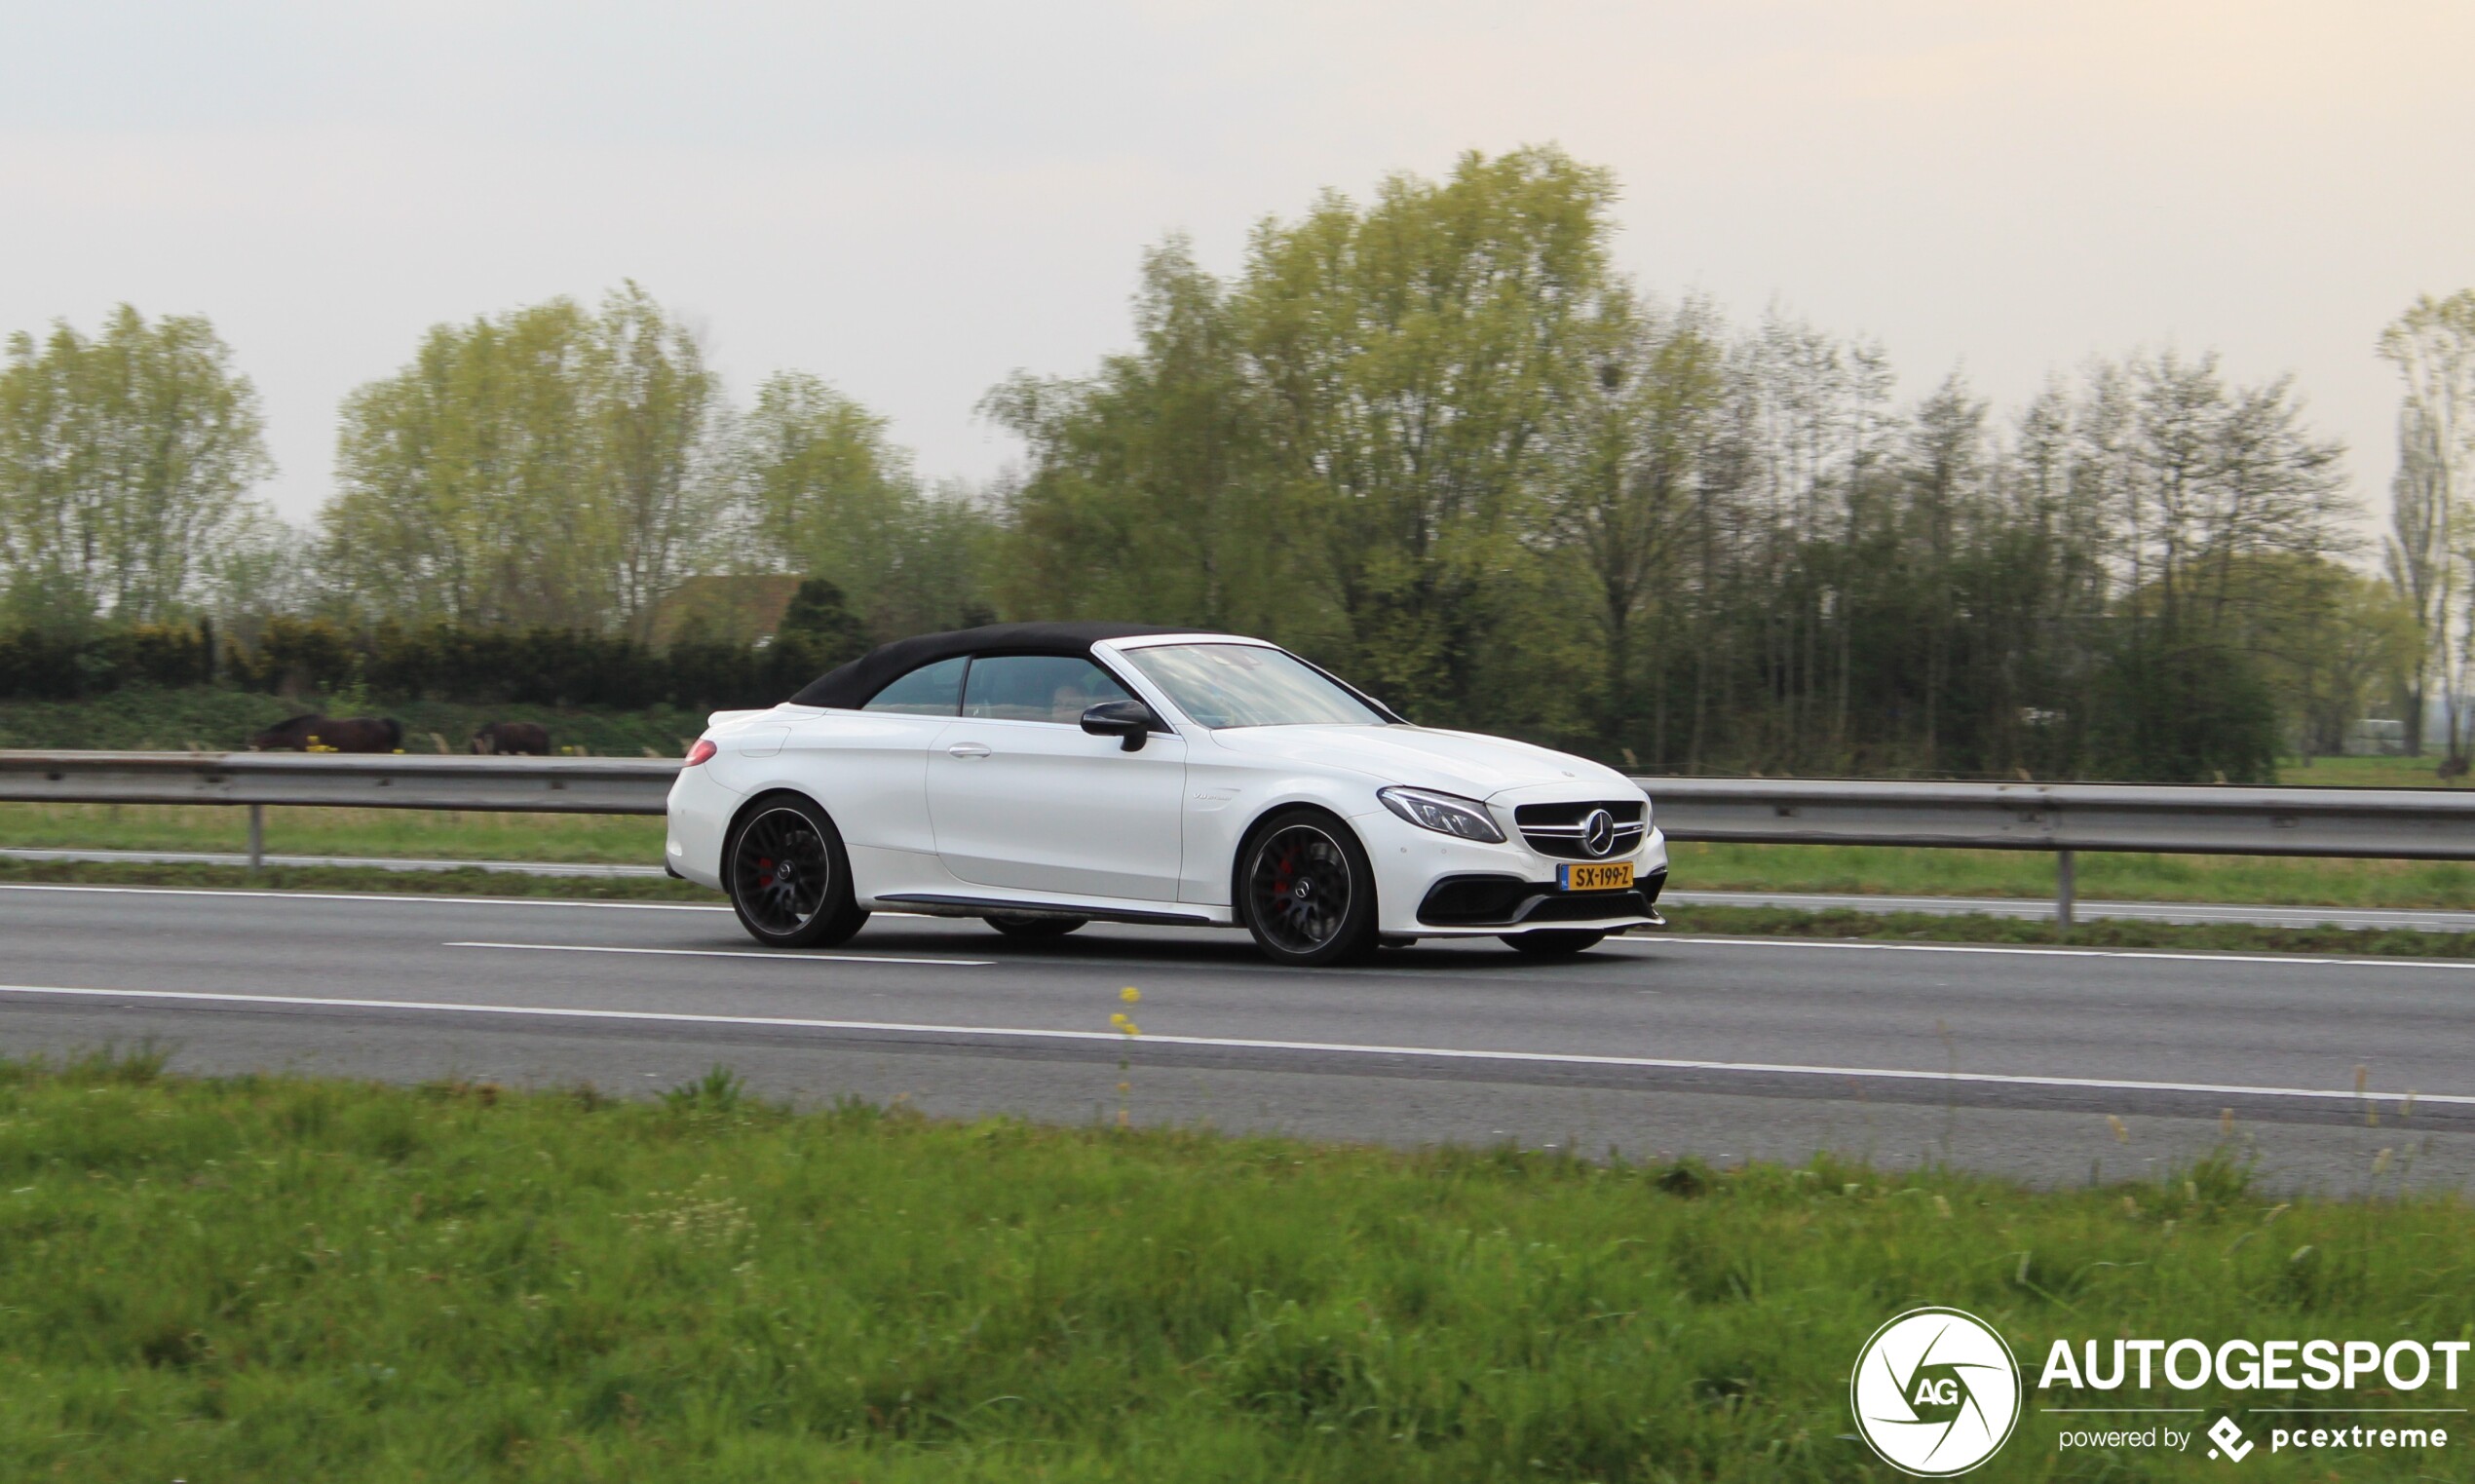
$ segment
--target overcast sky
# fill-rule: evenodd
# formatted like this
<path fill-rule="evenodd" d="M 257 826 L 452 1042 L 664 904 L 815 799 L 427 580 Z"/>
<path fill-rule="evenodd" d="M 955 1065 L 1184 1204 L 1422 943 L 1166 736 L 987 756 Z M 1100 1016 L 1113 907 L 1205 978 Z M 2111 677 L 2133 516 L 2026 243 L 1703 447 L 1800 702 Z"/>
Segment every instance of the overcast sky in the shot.
<path fill-rule="evenodd" d="M 1323 186 L 1362 195 L 1388 171 L 1441 174 L 1460 151 L 1550 141 L 1618 173 L 1621 263 L 1656 292 L 1701 291 L 1746 321 L 1773 302 L 1829 328 L 1883 340 L 1913 398 L 1958 364 L 2008 407 L 2051 370 L 2149 344 L 2219 349 L 2241 377 L 2295 372 L 2320 428 L 2350 442 L 2356 486 L 2385 508 L 2395 386 L 2372 340 L 2413 294 L 2475 285 L 2475 5 L 2437 3 L 1100 3 L 785 5 L 0 3 L 0 334 L 63 319 L 90 330 L 112 303 L 209 315 L 265 395 L 281 509 L 306 516 L 328 489 L 335 405 L 352 386 L 403 364 L 426 325 L 634 278 L 700 325 L 739 395 L 777 366 L 812 369 L 889 416 L 928 475 L 986 478 L 1016 453 L 971 407 L 1009 369 L 1078 373 L 1123 341 L 1138 252 L 1171 229 L 1191 233 L 1208 266 L 1232 269 L 1253 220 L 1297 212 Z"/>

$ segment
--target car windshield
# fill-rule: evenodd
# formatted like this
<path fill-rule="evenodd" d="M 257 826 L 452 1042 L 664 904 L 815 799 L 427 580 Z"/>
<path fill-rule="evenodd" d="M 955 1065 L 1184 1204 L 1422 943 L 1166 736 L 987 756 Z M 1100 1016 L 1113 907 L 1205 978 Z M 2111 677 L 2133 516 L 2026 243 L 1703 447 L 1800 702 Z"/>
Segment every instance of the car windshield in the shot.
<path fill-rule="evenodd" d="M 1315 669 L 1283 651 L 1260 646 L 1236 644 L 1182 644 L 1128 648 L 1124 657 L 1195 722 L 1211 729 L 1281 725 L 1382 725 L 1386 718 Z"/>

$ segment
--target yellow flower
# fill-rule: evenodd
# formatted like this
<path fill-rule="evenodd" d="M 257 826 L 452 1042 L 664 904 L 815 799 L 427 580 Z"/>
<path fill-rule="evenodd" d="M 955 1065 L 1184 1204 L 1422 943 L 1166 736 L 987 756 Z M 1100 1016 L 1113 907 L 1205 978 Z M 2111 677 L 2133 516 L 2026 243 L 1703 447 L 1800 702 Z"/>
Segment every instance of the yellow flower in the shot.
<path fill-rule="evenodd" d="M 1110 1018 L 1111 1025 L 1128 1037 L 1139 1036 L 1139 1028 L 1123 1012 L 1115 1012 Z"/>
<path fill-rule="evenodd" d="M 1123 1002 L 1129 1005 L 1139 1003 L 1141 999 L 1141 994 L 1138 988 L 1129 985 L 1123 988 L 1120 993 L 1120 997 Z"/>

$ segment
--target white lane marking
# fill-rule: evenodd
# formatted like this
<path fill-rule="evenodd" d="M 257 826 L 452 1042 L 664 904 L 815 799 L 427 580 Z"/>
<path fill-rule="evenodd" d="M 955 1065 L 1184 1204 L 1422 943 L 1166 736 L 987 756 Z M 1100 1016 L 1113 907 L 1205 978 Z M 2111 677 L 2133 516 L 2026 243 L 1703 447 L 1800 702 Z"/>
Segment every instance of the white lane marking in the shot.
<path fill-rule="evenodd" d="M 1659 936 L 1626 940 L 1627 945 L 1661 941 L 1725 947 L 1972 954 L 2202 962 L 2311 968 L 2345 967 L 2475 970 L 2475 960 L 2421 959 L 2407 957 L 2325 957 L 2301 954 L 2267 955 L 2034 946 L 1921 943 L 1852 939 L 1752 938 L 1708 936 Z"/>
<path fill-rule="evenodd" d="M 1869 1078 L 1923 1083 L 2026 1086 L 2118 1092 L 2165 1092 L 2292 1098 L 2372 1106 L 2382 1102 L 2475 1107 L 2475 1095 L 2102 1079 L 1903 1069 L 1616 1056 L 1596 1054 L 1145 1034 L 1140 1043 L 1211 1048 L 1319 1052 L 1367 1057 L 1401 1057 L 1652 1070 L 1771 1074 L 1844 1079 Z M 1120 1032 L 765 1016 L 739 1016 L 686 1012 L 175 991 L 0 984 L 0 994 L 504 1016 L 684 1025 L 913 1034 L 1124 1045 L 1128 1039 Z"/>
<path fill-rule="evenodd" d="M 137 886 L 11 883 L 0 884 L 0 891 L 92 893 L 129 894 L 171 894 L 295 900 L 444 904 L 717 912 L 730 912 L 728 905 L 701 903 L 614 899 L 511 898 L 406 893 L 322 893 L 247 889 L 189 889 Z"/>
<path fill-rule="evenodd" d="M 996 961 L 942 958 L 900 957 L 884 955 L 816 953 L 792 951 L 716 950 L 480 941 L 450 941 L 442 946 L 453 948 L 512 950 L 751 959 L 775 963 L 818 962 L 942 967 L 994 967 Z"/>

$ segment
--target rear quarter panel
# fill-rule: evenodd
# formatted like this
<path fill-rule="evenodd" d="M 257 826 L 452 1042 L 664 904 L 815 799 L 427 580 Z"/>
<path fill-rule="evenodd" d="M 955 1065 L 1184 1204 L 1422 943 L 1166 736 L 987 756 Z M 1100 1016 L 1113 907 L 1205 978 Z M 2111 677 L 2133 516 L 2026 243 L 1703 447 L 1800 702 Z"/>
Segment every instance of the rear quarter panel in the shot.
<path fill-rule="evenodd" d="M 721 782 L 744 798 L 780 789 L 802 793 L 823 806 L 850 847 L 933 852 L 925 789 L 928 745 L 952 718 L 783 707 L 733 722 L 709 733 L 719 751 L 708 765 Z"/>

